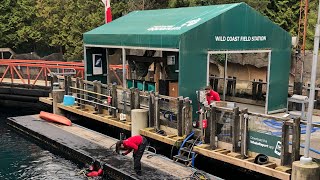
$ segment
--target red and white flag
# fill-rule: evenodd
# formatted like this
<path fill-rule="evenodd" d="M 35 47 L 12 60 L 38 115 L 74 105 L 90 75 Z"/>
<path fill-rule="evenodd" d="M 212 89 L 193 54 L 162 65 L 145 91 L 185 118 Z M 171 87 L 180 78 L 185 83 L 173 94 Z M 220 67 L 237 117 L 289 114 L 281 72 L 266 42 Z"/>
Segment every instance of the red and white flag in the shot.
<path fill-rule="evenodd" d="M 110 0 L 102 0 L 103 4 L 104 2 L 105 8 L 105 22 L 108 23 L 112 21 L 112 17 L 110 4 Z"/>

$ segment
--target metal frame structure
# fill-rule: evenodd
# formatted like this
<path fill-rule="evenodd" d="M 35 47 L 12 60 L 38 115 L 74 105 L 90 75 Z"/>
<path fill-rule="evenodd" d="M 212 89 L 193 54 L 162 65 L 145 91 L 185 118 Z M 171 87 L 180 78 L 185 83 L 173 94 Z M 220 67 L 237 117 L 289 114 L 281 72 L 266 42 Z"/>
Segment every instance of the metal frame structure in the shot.
<path fill-rule="evenodd" d="M 207 85 L 209 85 L 209 77 L 210 77 L 209 73 L 210 59 L 210 55 L 217 54 L 234 54 L 243 53 L 247 54 L 254 53 L 268 53 L 268 66 L 267 85 L 267 93 L 265 108 L 265 114 L 268 114 L 267 108 L 268 106 L 269 86 L 270 79 L 270 70 L 271 56 L 272 50 L 264 49 L 266 50 L 246 50 L 228 51 L 208 51 L 207 60 Z M 227 56 L 226 58 L 225 67 L 224 82 L 224 86 L 223 95 L 225 101 L 226 86 L 227 68 Z M 272 111 L 268 113 L 273 113 L 285 111 L 285 109 L 280 109 L 282 110 Z"/>

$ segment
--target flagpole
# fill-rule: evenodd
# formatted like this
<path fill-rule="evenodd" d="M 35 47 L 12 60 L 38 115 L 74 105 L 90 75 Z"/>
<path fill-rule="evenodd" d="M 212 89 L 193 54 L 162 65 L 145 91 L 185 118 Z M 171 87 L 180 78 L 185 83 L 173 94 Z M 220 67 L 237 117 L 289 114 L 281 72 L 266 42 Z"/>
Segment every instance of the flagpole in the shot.
<path fill-rule="evenodd" d="M 311 163 L 312 159 L 309 155 L 310 142 L 312 125 L 312 118 L 314 105 L 315 91 L 315 85 L 317 72 L 317 68 L 318 54 L 319 48 L 320 28 L 320 0 L 319 2 L 318 13 L 318 17 L 316 26 L 315 31 L 314 43 L 313 58 L 311 75 L 310 88 L 309 101 L 308 105 L 307 122 L 306 134 L 305 143 L 304 156 L 300 157 L 300 162 L 303 164 Z"/>

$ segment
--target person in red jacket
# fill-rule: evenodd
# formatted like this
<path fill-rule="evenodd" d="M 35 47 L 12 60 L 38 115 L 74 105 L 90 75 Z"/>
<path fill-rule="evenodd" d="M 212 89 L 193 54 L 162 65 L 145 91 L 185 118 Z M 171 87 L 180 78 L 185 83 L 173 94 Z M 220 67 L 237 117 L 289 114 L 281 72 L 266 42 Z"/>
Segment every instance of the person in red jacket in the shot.
<path fill-rule="evenodd" d="M 89 171 L 86 175 L 87 177 L 91 177 L 102 176 L 103 174 L 103 170 L 102 170 L 100 162 L 96 161 L 95 160 L 92 164 L 91 166 L 90 164 Z"/>
<path fill-rule="evenodd" d="M 140 175 L 141 175 L 141 159 L 145 149 L 147 145 L 147 140 L 145 137 L 138 135 L 137 136 L 133 136 L 125 140 L 121 140 L 116 143 L 116 151 L 119 155 L 120 154 L 120 150 L 126 150 L 126 152 L 122 153 L 121 154 L 125 156 L 126 155 L 130 153 L 133 149 L 134 167 L 134 169 L 137 174 Z"/>
<path fill-rule="evenodd" d="M 211 86 L 208 86 L 205 88 L 206 98 L 207 101 L 209 106 L 213 101 L 220 101 L 220 97 L 218 93 L 211 88 Z"/>

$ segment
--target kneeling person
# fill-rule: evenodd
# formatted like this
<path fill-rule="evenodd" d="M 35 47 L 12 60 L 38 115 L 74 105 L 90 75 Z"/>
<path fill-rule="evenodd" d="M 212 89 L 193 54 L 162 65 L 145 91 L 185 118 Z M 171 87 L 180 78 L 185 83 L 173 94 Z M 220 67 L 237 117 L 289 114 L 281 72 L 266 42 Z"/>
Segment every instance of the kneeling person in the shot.
<path fill-rule="evenodd" d="M 125 140 L 121 140 L 116 143 L 116 151 L 119 155 L 121 149 L 122 150 L 127 150 L 126 152 L 122 153 L 122 155 L 126 155 L 130 153 L 133 150 L 134 165 L 134 169 L 137 174 L 140 175 L 141 175 L 141 159 L 145 149 L 147 145 L 147 140 L 145 137 L 138 135 L 137 136 L 133 136 Z"/>

